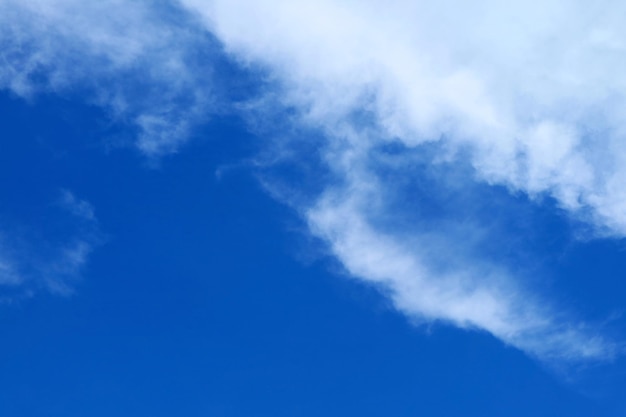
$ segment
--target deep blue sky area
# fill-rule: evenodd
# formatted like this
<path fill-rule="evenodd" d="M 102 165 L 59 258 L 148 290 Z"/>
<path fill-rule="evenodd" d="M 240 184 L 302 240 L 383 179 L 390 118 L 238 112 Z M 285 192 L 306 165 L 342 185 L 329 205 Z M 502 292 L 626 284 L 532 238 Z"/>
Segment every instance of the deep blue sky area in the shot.
<path fill-rule="evenodd" d="M 483 332 L 461 330 L 439 324 L 415 327 L 372 288 L 348 278 L 303 231 L 301 221 L 293 211 L 272 199 L 257 181 L 254 171 L 241 162 L 255 153 L 255 138 L 236 119 L 216 118 L 194 133 L 199 139 L 155 164 L 130 147 L 104 145 L 119 142 L 119 126 L 111 125 L 102 110 L 58 97 L 41 96 L 27 103 L 2 92 L 0 100 L 2 119 L 2 151 L 0 155 L 0 220 L 6 229 L 37 230 L 41 239 L 51 242 L 64 239 L 61 216 L 52 209 L 62 189 L 92 203 L 98 220 L 99 240 L 71 294 L 59 295 L 44 291 L 0 305 L 0 416 L 14 417 L 75 416 L 312 416 L 619 416 L 619 371 L 582 383 L 580 373 L 593 374 L 598 368 L 557 371 L 543 365 Z M 598 281 L 618 282 L 615 272 L 626 270 L 618 244 L 601 242 L 582 251 L 574 247 L 558 267 L 573 274 L 569 298 L 576 301 L 582 292 L 606 301 L 609 290 L 595 296 L 596 287 L 578 276 L 597 274 Z M 625 290 L 615 282 L 613 302 L 619 306 Z M 593 262 L 602 255 L 602 269 Z"/>

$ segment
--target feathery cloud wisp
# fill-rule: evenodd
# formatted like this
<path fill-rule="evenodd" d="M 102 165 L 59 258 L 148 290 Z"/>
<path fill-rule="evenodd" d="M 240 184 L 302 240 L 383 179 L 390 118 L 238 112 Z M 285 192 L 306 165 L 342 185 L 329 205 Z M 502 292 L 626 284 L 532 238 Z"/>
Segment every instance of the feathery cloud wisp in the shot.
<path fill-rule="evenodd" d="M 164 3 L 147 4 L 114 0 L 87 3 L 75 0 L 35 0 L 29 1 L 7 0 L 0 3 L 0 87 L 26 98 L 45 92 L 73 95 L 76 91 L 86 93 L 92 103 L 103 107 L 114 121 L 133 127 L 137 131 L 133 142 L 146 155 L 156 157 L 174 151 L 190 137 L 192 127 L 205 120 L 214 107 L 211 77 L 212 69 L 209 62 L 198 58 L 215 46 L 209 36 L 194 26 L 182 10 Z"/>
<path fill-rule="evenodd" d="M 47 222 L 56 222 L 63 235 L 57 233 L 48 235 L 39 230 L 29 232 L 30 227 L 9 227 L 4 221 L 0 223 L 2 230 L 0 237 L 0 301 L 10 302 L 23 297 L 27 297 L 39 290 L 45 290 L 58 294 L 66 295 L 73 293 L 73 286 L 79 278 L 91 252 L 101 242 L 102 238 L 93 207 L 87 202 L 78 198 L 68 190 L 63 190 L 55 205 L 59 212 L 49 218 Z"/>

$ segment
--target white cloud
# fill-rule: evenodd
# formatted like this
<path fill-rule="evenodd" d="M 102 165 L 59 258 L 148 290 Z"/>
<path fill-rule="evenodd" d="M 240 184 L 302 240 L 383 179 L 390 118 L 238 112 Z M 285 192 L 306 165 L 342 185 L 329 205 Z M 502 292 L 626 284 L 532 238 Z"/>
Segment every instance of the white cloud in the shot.
<path fill-rule="evenodd" d="M 182 2 L 201 11 L 209 25 L 236 59 L 266 67 L 282 89 L 282 102 L 299 110 L 306 121 L 332 132 L 340 131 L 352 113 L 367 111 L 375 119 L 380 141 L 396 141 L 410 148 L 431 141 L 441 141 L 454 148 L 470 148 L 472 163 L 483 180 L 534 194 L 549 193 L 573 213 L 584 206 L 592 209 L 597 226 L 609 227 L 615 234 L 626 234 L 625 194 L 617 187 L 626 176 L 621 115 L 626 105 L 626 81 L 624 77 L 624 30 L 620 18 L 626 11 L 622 3 L 609 1 L 593 4 L 553 0 L 541 3 L 484 1 L 467 4 L 455 1 L 433 3 L 398 0 L 382 5 L 373 1 L 318 2 L 187 0 Z"/>
<path fill-rule="evenodd" d="M 617 345 L 603 337 L 600 331 L 559 314 L 539 298 L 531 295 L 519 280 L 522 276 L 510 274 L 505 265 L 498 265 L 488 260 L 467 256 L 467 250 L 472 251 L 473 225 L 453 223 L 443 229 L 440 217 L 438 227 L 411 226 L 403 233 L 381 226 L 379 208 L 372 209 L 372 203 L 385 194 L 377 187 L 384 186 L 369 178 L 365 185 L 352 183 L 329 189 L 315 206 L 306 211 L 305 216 L 313 233 L 329 243 L 332 254 L 340 260 L 349 274 L 374 285 L 390 297 L 396 307 L 418 323 L 437 321 L 453 324 L 461 328 L 485 330 L 501 340 L 543 360 L 575 360 L 611 358 L 619 352 Z M 383 205 L 383 212 L 388 215 L 388 206 Z"/>
<path fill-rule="evenodd" d="M 116 0 L 89 2 L 74 0 L 2 0 L 0 4 L 0 88 L 5 88 L 22 97 L 32 98 L 41 93 L 51 92 L 70 96 L 77 92 L 86 92 L 93 103 L 104 107 L 114 121 L 133 126 L 137 129 L 136 144 L 146 155 L 156 156 L 175 151 L 187 140 L 194 125 L 206 119 L 213 105 L 211 69 L 199 53 L 198 43 L 202 43 L 206 55 L 212 46 L 209 38 L 195 27 L 179 10 L 164 3 L 154 4 Z"/>
<path fill-rule="evenodd" d="M 581 1 L 507 2 L 485 0 L 470 3 L 394 0 L 384 5 L 376 1 L 181 0 L 181 4 L 198 14 L 240 67 L 261 71 L 268 94 L 242 110 L 266 115 L 287 109 L 296 131 L 315 131 L 325 137 L 312 155 L 278 145 L 283 153 L 274 159 L 299 165 L 319 156 L 320 164 L 307 175 L 319 177 L 320 193 L 296 203 L 314 234 L 322 238 L 351 274 L 384 289 L 402 312 L 422 320 L 442 320 L 463 327 L 483 329 L 510 344 L 542 358 L 610 358 L 615 348 L 583 325 L 571 324 L 529 296 L 520 278 L 479 250 L 486 237 L 466 238 L 458 230 L 481 229 L 481 219 L 469 212 L 463 222 L 448 218 L 450 206 L 401 232 L 380 225 L 398 214 L 387 199 L 397 185 L 375 164 L 386 156 L 383 146 L 397 145 L 400 155 L 390 167 L 396 179 L 416 174 L 408 168 L 418 152 L 434 167 L 444 160 L 449 171 L 460 173 L 458 166 L 472 165 L 475 174 L 461 179 L 461 186 L 451 187 L 443 177 L 433 182 L 433 193 L 455 193 L 458 188 L 480 182 L 497 185 L 534 197 L 548 194 L 573 215 L 591 221 L 602 234 L 626 235 L 626 151 L 621 116 L 626 108 L 623 16 L 626 6 L 608 0 L 590 5 Z M 108 108 L 116 117 L 130 119 L 138 129 L 137 146 L 149 156 L 175 151 L 212 104 L 210 67 L 192 58 L 215 45 L 197 29 L 197 22 L 172 6 L 173 18 L 164 17 L 164 5 L 114 0 L 92 3 L 71 0 L 5 0 L 0 3 L 0 85 L 25 98 L 42 90 L 65 93 L 81 87 L 92 91 L 95 102 Z M 89 250 L 77 243 L 63 252 L 60 271 L 75 271 Z M 90 211 L 79 204 L 72 211 L 88 219 Z M 296 149 L 308 140 L 295 136 L 291 143 Z M 408 198 L 423 196 L 402 190 Z M 435 252 L 431 247 L 456 249 Z M 464 206 L 451 211 L 464 214 Z"/>
<path fill-rule="evenodd" d="M 398 308 L 414 318 L 449 321 L 459 326 L 483 329 L 510 344 L 545 359 L 557 357 L 573 359 L 611 357 L 615 346 L 594 335 L 585 325 L 576 325 L 532 300 L 522 284 L 523 276 L 511 276 L 504 265 L 495 265 L 484 252 L 484 259 L 462 256 L 451 251 L 443 261 L 427 249 L 433 240 L 476 253 L 479 244 L 445 230 L 414 231 L 411 239 L 376 225 L 395 214 L 385 201 L 387 190 L 396 186 L 374 167 L 374 161 L 384 156 L 379 147 L 392 143 L 402 148 L 409 161 L 401 162 L 396 174 L 410 163 L 410 154 L 422 151 L 434 164 L 443 159 L 454 172 L 456 165 L 471 164 L 475 174 L 463 179 L 468 184 L 481 181 L 535 197 L 548 194 L 573 215 L 591 222 L 599 233 L 626 235 L 626 150 L 621 119 L 626 105 L 625 31 L 621 21 L 626 9 L 620 2 L 606 1 L 592 5 L 582 1 L 512 2 L 433 2 L 397 0 L 382 5 L 376 1 L 185 0 L 181 2 L 199 13 L 236 61 L 265 70 L 273 90 L 268 104 L 255 107 L 272 113 L 276 104 L 295 113 L 295 123 L 324 133 L 328 141 L 319 153 L 333 176 L 316 204 L 300 206 L 313 233 L 323 238 L 351 274 L 386 290 Z M 479 228 L 479 217 L 464 220 Z M 436 265 L 449 261 L 450 267 L 443 270 Z M 445 222 L 445 211 L 434 222 Z M 436 186 L 447 187 L 443 179 Z"/>

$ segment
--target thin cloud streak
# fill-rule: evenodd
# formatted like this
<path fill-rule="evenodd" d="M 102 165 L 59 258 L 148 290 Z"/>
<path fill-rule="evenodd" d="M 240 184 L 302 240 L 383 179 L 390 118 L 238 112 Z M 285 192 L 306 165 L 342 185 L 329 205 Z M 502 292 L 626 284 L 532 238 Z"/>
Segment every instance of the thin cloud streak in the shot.
<path fill-rule="evenodd" d="M 354 186 L 330 191 L 313 207 L 305 213 L 311 232 L 328 243 L 332 254 L 340 260 L 348 273 L 378 288 L 392 300 L 395 307 L 418 324 L 436 321 L 452 324 L 460 328 L 484 330 L 506 343 L 544 361 L 577 361 L 591 359 L 611 359 L 621 351 L 618 345 L 607 339 L 596 329 L 584 323 L 577 323 L 569 317 L 557 314 L 538 298 L 531 295 L 518 282 L 521 277 L 510 274 L 505 266 L 478 259 L 467 259 L 455 252 L 459 241 L 468 237 L 461 235 L 412 231 L 410 240 L 375 226 L 376 219 L 367 208 L 369 194 L 375 192 L 369 184 L 366 193 Z"/>

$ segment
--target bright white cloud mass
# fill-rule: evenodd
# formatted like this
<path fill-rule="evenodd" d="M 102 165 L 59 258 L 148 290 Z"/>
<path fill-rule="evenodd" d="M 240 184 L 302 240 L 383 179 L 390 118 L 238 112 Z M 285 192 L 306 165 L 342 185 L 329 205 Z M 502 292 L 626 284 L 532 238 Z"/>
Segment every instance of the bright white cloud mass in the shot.
<path fill-rule="evenodd" d="M 299 179 L 266 180 L 269 189 L 299 210 L 313 234 L 324 241 L 349 274 L 379 287 L 401 311 L 417 321 L 441 320 L 465 328 L 481 329 L 541 359 L 611 358 L 619 349 L 591 326 L 568 319 L 531 293 L 523 272 L 515 271 L 487 250 L 489 240 L 507 239 L 500 228 L 488 226 L 477 208 L 490 193 L 464 191 L 500 187 L 540 205 L 549 196 L 573 218 L 591 224 L 598 236 L 623 237 L 626 233 L 626 135 L 621 118 L 626 108 L 624 4 L 615 1 L 473 2 L 434 2 L 395 0 L 384 5 L 375 1 L 183 0 L 178 7 L 112 0 L 97 3 L 68 0 L 0 1 L 0 86 L 26 98 L 42 91 L 69 94 L 75 88 L 89 89 L 96 103 L 138 127 L 136 146 L 150 157 L 174 151 L 187 139 L 193 126 L 218 111 L 234 111 L 274 138 L 260 164 L 312 164 Z M 261 86 L 253 96 L 233 103 L 216 85 L 215 69 L 198 56 L 231 61 Z M 10 263 L 1 261 L 0 282 L 13 280 Z M 304 198 L 286 195 L 298 190 Z M 313 191 L 301 185 L 313 182 Z"/>

